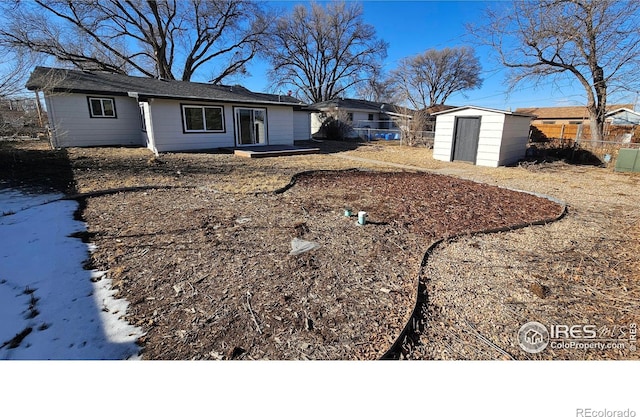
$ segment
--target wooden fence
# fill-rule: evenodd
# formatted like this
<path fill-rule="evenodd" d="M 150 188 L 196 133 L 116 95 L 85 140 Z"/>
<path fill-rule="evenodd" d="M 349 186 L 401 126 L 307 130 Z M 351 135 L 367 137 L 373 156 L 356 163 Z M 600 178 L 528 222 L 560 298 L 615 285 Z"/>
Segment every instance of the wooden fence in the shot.
<path fill-rule="evenodd" d="M 541 125 L 531 125 L 531 141 L 552 140 L 565 140 L 574 141 L 587 140 L 591 137 L 589 124 L 541 124 Z M 612 125 L 606 124 L 604 130 L 604 140 L 614 142 L 631 142 L 636 143 L 640 142 L 640 129 L 635 126 L 626 126 Z"/>

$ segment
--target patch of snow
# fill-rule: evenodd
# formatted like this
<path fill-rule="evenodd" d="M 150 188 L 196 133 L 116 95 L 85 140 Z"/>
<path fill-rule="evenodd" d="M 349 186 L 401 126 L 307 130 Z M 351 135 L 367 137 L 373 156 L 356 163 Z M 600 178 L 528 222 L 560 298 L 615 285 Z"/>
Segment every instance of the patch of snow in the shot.
<path fill-rule="evenodd" d="M 104 277 L 104 273 L 82 269 L 92 247 L 69 235 L 86 230 L 85 224 L 72 218 L 78 204 L 74 201 L 59 200 L 61 194 L 28 194 L 12 189 L 2 189 L 0 193 L 0 220 L 0 359 L 117 359 L 138 358 L 139 348 L 134 342 L 142 335 L 142 331 L 122 320 L 127 308 L 127 300 L 115 299 L 110 280 Z"/>
<path fill-rule="evenodd" d="M 0 187 L 0 216 L 14 213 L 32 207 L 58 200 L 64 196 L 61 194 L 42 194 L 28 193 L 9 188 L 1 189 Z"/>

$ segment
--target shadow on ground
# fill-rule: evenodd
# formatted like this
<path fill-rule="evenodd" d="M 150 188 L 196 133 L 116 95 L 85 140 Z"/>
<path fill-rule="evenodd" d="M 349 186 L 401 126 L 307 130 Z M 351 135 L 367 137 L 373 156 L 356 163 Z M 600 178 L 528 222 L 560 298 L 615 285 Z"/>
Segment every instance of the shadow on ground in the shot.
<path fill-rule="evenodd" d="M 295 141 L 295 145 L 306 147 L 315 147 L 320 149 L 320 153 L 325 154 L 330 154 L 351 151 L 365 144 L 361 139 L 355 138 L 356 139 L 334 140 L 325 139 L 319 140 Z"/>
<path fill-rule="evenodd" d="M 47 192 L 55 191 L 69 194 L 75 192 L 75 183 L 70 161 L 66 150 L 56 150 L 46 149 L 40 141 L 30 141 L 0 141 L 0 181 L 11 187 L 30 188 Z"/>
<path fill-rule="evenodd" d="M 589 150 L 570 146 L 558 147 L 550 145 L 544 142 L 533 143 L 527 150 L 528 157 L 528 161 L 537 163 L 561 161 L 573 165 L 599 166 L 603 166 L 604 162 L 599 157 Z"/>

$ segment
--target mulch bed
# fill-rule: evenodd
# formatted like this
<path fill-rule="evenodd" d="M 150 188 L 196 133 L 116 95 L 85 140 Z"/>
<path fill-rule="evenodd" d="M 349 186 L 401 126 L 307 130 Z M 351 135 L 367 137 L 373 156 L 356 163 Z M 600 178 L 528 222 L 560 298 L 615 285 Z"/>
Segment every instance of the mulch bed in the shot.
<path fill-rule="evenodd" d="M 87 199 L 83 217 L 88 225 L 88 238 L 98 246 L 89 267 L 106 270 L 119 294 L 130 302 L 128 320 L 147 331 L 141 342 L 143 359 L 379 359 L 394 342 L 412 313 L 421 261 L 428 246 L 438 238 L 538 221 L 558 216 L 563 208 L 554 202 L 528 194 L 439 175 L 402 172 L 382 173 L 355 171 L 309 173 L 297 176 L 294 185 L 285 192 L 251 194 L 225 193 L 202 187 L 126 192 Z M 317 249 L 295 256 L 289 254 L 294 237 L 320 244 Z M 358 226 L 355 217 L 344 217 L 344 208 L 368 211 L 370 224 Z"/>
<path fill-rule="evenodd" d="M 325 154 L 249 161 L 224 154 L 164 154 L 157 158 L 145 149 L 99 148 L 52 151 L 44 141 L 0 141 L 0 185 L 72 194 L 97 192 L 84 200 L 77 215 L 89 224 L 84 239 L 101 245 L 86 267 L 106 269 L 120 295 L 132 303 L 127 318 L 148 332 L 141 342 L 144 359 L 377 359 L 387 351 L 407 321 L 421 328 L 410 336 L 415 343 L 402 345 L 404 359 L 635 359 L 639 352 L 628 349 L 569 349 L 549 347 L 539 354 L 527 354 L 517 344 L 517 332 L 525 321 L 596 325 L 604 332 L 638 322 L 640 220 L 636 198 L 639 177 L 555 161 L 506 169 L 486 169 L 454 163 L 440 164 L 419 148 L 322 143 Z M 441 238 L 479 230 L 508 228 L 559 215 L 560 206 L 528 195 L 442 176 L 421 174 L 336 171 L 354 167 L 382 170 L 391 168 L 335 157 L 341 153 L 422 167 L 479 181 L 556 196 L 568 204 L 569 214 L 561 221 L 506 233 L 470 235 L 443 241 L 426 260 L 425 249 Z M 289 255 L 291 239 L 296 237 L 318 243 L 319 249 L 297 256 Z M 369 212 L 370 225 L 356 226 L 356 217 L 344 218 L 343 206 Z M 419 279 L 426 299 L 416 319 L 409 320 Z M 279 195 L 272 191 L 285 186 L 296 173 L 311 169 L 334 170 L 330 172 L 297 175 L 295 184 Z M 138 190 L 117 193 L 112 190 L 124 187 Z"/>

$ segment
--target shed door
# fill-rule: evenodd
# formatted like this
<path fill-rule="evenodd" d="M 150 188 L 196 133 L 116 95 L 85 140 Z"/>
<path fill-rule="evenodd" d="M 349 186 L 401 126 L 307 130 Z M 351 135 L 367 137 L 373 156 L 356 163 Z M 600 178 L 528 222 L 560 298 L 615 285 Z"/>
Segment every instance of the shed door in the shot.
<path fill-rule="evenodd" d="M 457 161 L 466 161 L 475 163 L 477 154 L 481 119 L 480 117 L 456 117 L 455 124 L 453 150 L 452 160 Z"/>

